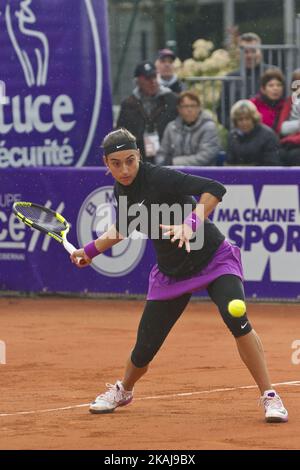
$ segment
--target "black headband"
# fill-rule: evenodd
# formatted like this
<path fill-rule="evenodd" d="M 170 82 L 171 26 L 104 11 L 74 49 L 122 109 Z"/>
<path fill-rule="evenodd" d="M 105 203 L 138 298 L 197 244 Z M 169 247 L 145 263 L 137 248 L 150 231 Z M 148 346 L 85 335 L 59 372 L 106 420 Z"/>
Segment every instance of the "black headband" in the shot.
<path fill-rule="evenodd" d="M 131 150 L 129 149 L 137 150 L 137 146 L 136 142 L 134 142 L 128 141 L 124 143 L 114 144 L 104 147 L 104 152 L 105 156 L 109 155 L 109 154 L 125 150 Z"/>

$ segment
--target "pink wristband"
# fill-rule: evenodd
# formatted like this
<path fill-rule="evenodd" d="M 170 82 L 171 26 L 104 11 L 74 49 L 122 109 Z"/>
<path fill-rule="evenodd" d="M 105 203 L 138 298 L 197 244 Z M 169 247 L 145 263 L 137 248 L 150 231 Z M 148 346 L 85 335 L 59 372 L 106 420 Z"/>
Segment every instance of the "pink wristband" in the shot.
<path fill-rule="evenodd" d="M 88 258 L 92 259 L 101 253 L 97 250 L 97 249 L 95 245 L 95 241 L 93 241 L 84 246 L 84 251 Z"/>
<path fill-rule="evenodd" d="M 193 231 L 194 232 L 197 230 L 201 223 L 201 221 L 200 219 L 195 212 L 191 212 L 184 220 L 184 224 L 188 225 Z"/>

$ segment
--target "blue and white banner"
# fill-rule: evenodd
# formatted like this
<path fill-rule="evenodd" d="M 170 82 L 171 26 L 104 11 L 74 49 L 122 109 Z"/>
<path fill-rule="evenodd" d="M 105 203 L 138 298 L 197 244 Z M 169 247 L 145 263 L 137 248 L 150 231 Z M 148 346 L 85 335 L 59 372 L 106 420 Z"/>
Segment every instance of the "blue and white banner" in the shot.
<path fill-rule="evenodd" d="M 38 167 L 71 167 L 94 166 L 102 163 L 100 146 L 103 138 L 112 128 L 112 109 L 109 74 L 109 57 L 107 35 L 107 9 L 106 0 L 19 0 L 0 0 L 0 44 L 1 49 L 0 72 L 0 171 L 9 168 Z"/>
<path fill-rule="evenodd" d="M 141 236 L 122 241 L 107 252 L 94 259 L 90 268 L 78 270 L 70 263 L 68 255 L 62 247 L 49 237 L 25 227 L 11 212 L 13 201 L 27 200 L 46 205 L 62 213 L 72 224 L 69 240 L 76 245 L 81 246 L 98 236 L 103 220 L 114 220 L 113 180 L 111 176 L 105 176 L 105 169 L 43 169 L 8 170 L 0 174 L 0 289 L 5 290 L 91 293 L 146 294 L 150 269 L 155 262 L 152 243 Z M 246 169 L 218 168 L 182 168 L 181 169 L 193 174 L 215 179 L 226 185 L 227 193 L 213 214 L 212 219 L 229 240 L 241 248 L 245 277 L 246 297 L 282 299 L 300 299 L 300 170 L 277 168 L 250 168 Z"/>

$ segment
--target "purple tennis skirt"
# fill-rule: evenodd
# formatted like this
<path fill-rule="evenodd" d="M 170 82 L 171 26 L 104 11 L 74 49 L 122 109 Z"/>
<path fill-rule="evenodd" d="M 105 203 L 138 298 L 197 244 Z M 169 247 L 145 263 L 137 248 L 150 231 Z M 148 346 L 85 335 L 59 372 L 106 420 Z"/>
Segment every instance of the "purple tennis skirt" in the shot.
<path fill-rule="evenodd" d="M 229 274 L 238 276 L 243 281 L 243 271 L 240 250 L 237 246 L 234 246 L 226 240 L 224 240 L 207 266 L 200 272 L 190 277 L 179 280 L 164 274 L 160 272 L 157 264 L 153 266 L 149 276 L 149 285 L 148 289 L 147 300 L 166 300 L 178 297 L 186 293 L 190 293 L 205 289 L 208 285 L 219 277 L 223 275 Z"/>

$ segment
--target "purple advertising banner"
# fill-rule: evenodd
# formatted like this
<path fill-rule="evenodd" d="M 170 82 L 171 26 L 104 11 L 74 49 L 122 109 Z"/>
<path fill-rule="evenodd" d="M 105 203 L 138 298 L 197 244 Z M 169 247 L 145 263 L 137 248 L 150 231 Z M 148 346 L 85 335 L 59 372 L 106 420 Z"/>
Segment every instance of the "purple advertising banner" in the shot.
<path fill-rule="evenodd" d="M 152 243 L 139 235 L 123 241 L 93 260 L 91 267 L 79 270 L 72 265 L 66 251 L 52 239 L 23 225 L 11 212 L 13 202 L 19 200 L 36 202 L 61 212 L 72 225 L 68 239 L 77 246 L 82 246 L 98 236 L 106 228 L 101 226 L 103 220 L 114 220 L 113 180 L 102 168 L 54 169 L 26 169 L 0 171 L 0 290 L 5 291 L 91 293 L 146 294 L 149 272 L 155 261 Z M 227 189 L 226 195 L 213 214 L 212 219 L 229 240 L 241 248 L 245 275 L 245 290 L 248 298 L 300 300 L 300 170 L 279 168 L 194 168 L 182 168 L 182 171 L 215 179 L 223 183 Z"/>
<path fill-rule="evenodd" d="M 100 146 L 103 138 L 112 128 L 112 108 L 109 71 L 109 54 L 107 35 L 107 0 L 65 0 L 0 0 L 0 40 L 1 50 L 0 73 L 0 172 L 8 168 L 43 167 L 71 167 L 94 166 L 102 163 Z"/>

